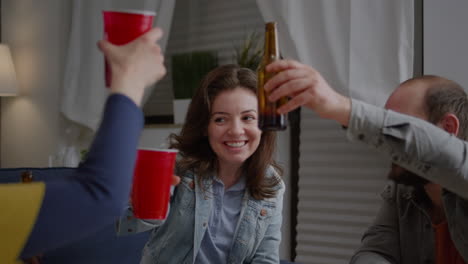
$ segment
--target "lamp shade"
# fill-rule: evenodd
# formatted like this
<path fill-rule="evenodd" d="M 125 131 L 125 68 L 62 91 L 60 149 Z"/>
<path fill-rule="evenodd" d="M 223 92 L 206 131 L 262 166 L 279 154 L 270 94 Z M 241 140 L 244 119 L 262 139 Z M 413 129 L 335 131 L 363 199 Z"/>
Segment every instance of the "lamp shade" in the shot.
<path fill-rule="evenodd" d="M 13 96 L 18 94 L 16 75 L 12 58 L 10 50 L 8 46 L 4 44 L 0 44 L 0 96 Z"/>

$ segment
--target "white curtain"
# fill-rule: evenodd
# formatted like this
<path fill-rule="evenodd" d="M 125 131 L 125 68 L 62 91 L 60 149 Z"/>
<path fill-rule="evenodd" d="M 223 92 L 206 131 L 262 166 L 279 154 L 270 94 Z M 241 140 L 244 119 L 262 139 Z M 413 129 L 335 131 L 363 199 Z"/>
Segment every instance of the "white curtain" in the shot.
<path fill-rule="evenodd" d="M 278 21 L 280 49 L 283 57 L 295 59 L 312 66 L 318 70 L 336 90 L 349 96 L 382 106 L 393 89 L 402 81 L 412 77 L 413 58 L 414 10 L 413 1 L 403 0 L 298 0 L 292 1 L 270 0 L 256 0 L 265 21 Z M 301 116 L 299 191 L 296 260 L 301 263 L 339 264 L 348 262 L 350 257 L 359 244 L 362 233 L 372 220 L 380 202 L 378 195 L 386 181 L 387 160 L 364 147 L 347 142 L 345 135 L 340 126 L 333 122 L 321 119 L 307 109 L 303 109 Z"/>
<path fill-rule="evenodd" d="M 378 105 L 382 105 L 391 91 L 399 82 L 412 76 L 413 56 L 413 1 L 398 0 L 394 1 L 378 0 L 352 0 L 348 1 L 332 0 L 298 0 L 292 1 L 270 0 L 256 0 L 265 21 L 277 21 L 279 25 L 279 36 L 283 57 L 297 59 L 318 69 L 334 86 L 339 91 L 348 93 L 352 96 Z"/>
<path fill-rule="evenodd" d="M 159 42 L 164 52 L 169 35 L 175 0 L 134 0 L 130 1 L 120 0 L 101 0 L 97 1 L 77 0 L 72 2 L 71 25 L 69 44 L 66 62 L 61 104 L 61 111 L 66 118 L 68 123 L 64 137 L 64 143 L 58 148 L 56 156 L 51 159 L 62 161 L 50 163 L 58 165 L 75 166 L 79 160 L 78 148 L 89 143 L 90 136 L 98 127 L 108 91 L 104 83 L 104 59 L 102 53 L 98 50 L 96 43 L 103 38 L 103 27 L 102 10 L 116 10 L 121 9 L 148 10 L 157 11 L 154 24 L 162 28 L 165 33 L 164 37 Z M 146 96 L 152 91 L 148 90 Z"/>
<path fill-rule="evenodd" d="M 105 87 L 104 82 L 104 59 L 102 53 L 97 49 L 96 44 L 103 36 L 102 10 L 107 9 L 140 9 L 155 10 L 157 14 L 155 20 L 155 24 L 163 29 L 165 33 L 164 39 L 160 42 L 164 51 L 167 41 L 171 23 L 173 10 L 175 1 L 171 0 L 163 0 L 117 1 L 113 0 L 85 1 L 73 1 L 71 31 L 65 74 L 63 90 L 62 109 L 63 114 L 69 119 L 85 126 L 93 130 L 96 129 L 99 123 L 104 103 L 108 92 Z"/>

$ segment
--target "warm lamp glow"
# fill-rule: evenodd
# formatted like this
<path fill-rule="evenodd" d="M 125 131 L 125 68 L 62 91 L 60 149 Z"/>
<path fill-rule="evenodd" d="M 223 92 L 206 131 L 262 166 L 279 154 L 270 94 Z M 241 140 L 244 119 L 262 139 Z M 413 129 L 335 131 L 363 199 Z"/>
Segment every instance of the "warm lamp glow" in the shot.
<path fill-rule="evenodd" d="M 0 96 L 13 96 L 18 94 L 16 75 L 12 58 L 10 50 L 8 46 L 4 44 L 0 44 Z"/>

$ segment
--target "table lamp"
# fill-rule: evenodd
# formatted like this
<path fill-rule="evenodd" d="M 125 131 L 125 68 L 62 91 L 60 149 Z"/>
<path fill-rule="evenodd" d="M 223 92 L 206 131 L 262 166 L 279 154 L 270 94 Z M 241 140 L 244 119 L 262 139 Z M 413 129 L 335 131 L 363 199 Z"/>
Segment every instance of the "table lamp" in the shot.
<path fill-rule="evenodd" d="M 14 66 L 10 50 L 8 46 L 4 44 L 0 44 L 0 96 L 14 96 L 18 94 L 18 88 Z"/>
<path fill-rule="evenodd" d="M 15 70 L 10 50 L 8 46 L 4 44 L 0 44 L 0 96 L 14 96 L 18 94 L 18 88 Z M 0 120 L 1 122 L 1 117 Z"/>

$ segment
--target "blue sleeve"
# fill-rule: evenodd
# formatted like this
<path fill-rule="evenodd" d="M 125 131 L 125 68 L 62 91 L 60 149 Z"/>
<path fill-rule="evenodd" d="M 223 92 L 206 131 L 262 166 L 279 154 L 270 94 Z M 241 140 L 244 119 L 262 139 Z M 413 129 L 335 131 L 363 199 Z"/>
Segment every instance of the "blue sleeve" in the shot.
<path fill-rule="evenodd" d="M 140 109 L 126 96 L 114 94 L 107 99 L 101 124 L 89 151 L 87 159 L 72 173 L 71 177 L 65 177 L 46 183 L 46 190 L 43 202 L 38 217 L 21 255 L 23 257 L 29 257 L 79 239 L 91 234 L 106 225 L 113 222 L 120 214 L 128 200 L 136 155 L 136 150 L 143 125 L 143 115 Z"/>

